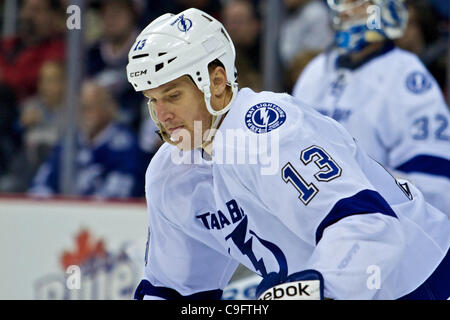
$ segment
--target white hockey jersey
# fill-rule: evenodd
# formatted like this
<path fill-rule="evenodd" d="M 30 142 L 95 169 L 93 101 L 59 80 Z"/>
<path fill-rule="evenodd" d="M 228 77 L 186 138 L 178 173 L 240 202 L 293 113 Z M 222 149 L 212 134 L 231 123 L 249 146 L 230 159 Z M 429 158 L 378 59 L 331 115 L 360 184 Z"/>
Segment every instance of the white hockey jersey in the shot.
<path fill-rule="evenodd" d="M 272 271 L 284 276 L 307 269 L 317 269 L 325 278 L 325 296 L 334 299 L 391 299 L 398 298 L 414 290 L 429 277 L 445 256 L 450 244 L 450 223 L 445 215 L 425 202 L 421 193 L 412 185 L 398 182 L 381 166 L 366 155 L 341 125 L 329 118 L 325 117 L 286 94 L 255 93 L 249 89 L 242 89 L 220 127 L 214 141 L 213 155 L 211 161 L 201 161 L 201 152 L 197 149 L 180 157 L 176 147 L 164 144 L 153 158 L 146 173 L 146 191 L 149 214 L 149 238 L 144 277 L 150 284 L 146 294 L 156 297 L 169 298 L 178 295 L 188 296 L 224 289 L 240 262 L 263 277 Z M 251 139 L 269 136 L 276 143 Z M 245 133 L 246 142 L 236 140 L 237 133 Z M 242 152 L 249 152 L 243 162 L 239 158 Z M 372 275 L 378 277 L 375 286 L 370 283 Z"/>
<path fill-rule="evenodd" d="M 324 53 L 315 58 L 304 70 L 293 89 L 294 96 L 341 123 L 370 155 L 396 175 L 408 179 L 420 189 L 428 202 L 450 216 L 450 113 L 438 84 L 417 57 L 413 54 L 395 47 L 389 42 L 383 49 L 369 57 L 362 63 L 353 66 L 347 62 L 334 51 Z"/>

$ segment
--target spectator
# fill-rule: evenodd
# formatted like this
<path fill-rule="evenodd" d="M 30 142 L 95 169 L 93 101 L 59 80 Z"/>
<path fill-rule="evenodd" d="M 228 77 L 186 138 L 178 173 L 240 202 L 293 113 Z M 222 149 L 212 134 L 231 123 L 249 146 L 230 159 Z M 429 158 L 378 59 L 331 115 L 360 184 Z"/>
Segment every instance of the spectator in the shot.
<path fill-rule="evenodd" d="M 30 180 L 34 175 L 39 167 L 48 156 L 49 152 L 63 134 L 64 118 L 65 86 L 65 77 L 64 66 L 62 62 L 54 61 L 49 61 L 44 64 L 40 71 L 38 85 L 38 94 L 25 101 L 21 109 L 20 123 L 23 130 L 24 156 L 25 163 L 21 165 L 20 176 L 24 186 L 28 185 Z"/>
<path fill-rule="evenodd" d="M 238 73 L 238 78 L 240 87 L 248 87 L 255 91 L 261 91 L 262 87 L 261 81 L 262 77 L 260 70 L 260 21 L 255 7 L 253 3 L 247 0 L 231 0 L 227 1 L 223 9 L 222 19 L 225 27 L 233 41 L 236 51 L 236 66 Z"/>
<path fill-rule="evenodd" d="M 102 0 L 99 5 L 100 13 L 100 18 L 103 33 L 99 40 L 90 47 L 86 55 L 87 77 L 94 78 L 111 92 L 119 104 L 119 121 L 131 127 L 136 130 L 139 126 L 140 120 L 140 106 L 143 101 L 143 96 L 135 92 L 128 84 L 125 69 L 128 62 L 128 52 L 133 43 L 138 31 L 138 27 L 139 7 L 136 1 L 130 0 Z"/>
<path fill-rule="evenodd" d="M 65 40 L 63 36 L 64 28 L 64 11 L 61 4 L 58 0 L 24 0 L 23 4 L 20 10 L 19 31 L 18 35 L 11 38 L 4 39 L 0 43 L 0 82 L 10 87 L 20 101 L 35 93 L 39 71 L 44 62 L 48 60 L 63 59 L 65 50 Z"/>
<path fill-rule="evenodd" d="M 285 67 L 289 66 L 295 56 L 304 50 L 322 50 L 331 44 L 333 37 L 333 31 L 329 22 L 329 16 L 327 7 L 322 0 L 284 0 L 285 6 L 288 12 L 287 16 L 280 28 L 280 57 Z"/>
<path fill-rule="evenodd" d="M 77 137 L 75 161 L 75 179 L 74 183 L 76 195 L 91 196 L 98 198 L 115 198 L 138 197 L 143 196 L 144 190 L 142 179 L 147 163 L 143 153 L 138 146 L 136 137 L 132 131 L 117 122 L 117 115 L 118 107 L 116 102 L 106 89 L 93 81 L 83 83 L 81 91 L 81 106 L 79 129 Z M 30 193 L 37 196 L 48 196 L 61 193 L 60 178 L 60 164 L 62 151 L 62 146 L 58 145 L 54 149 L 48 160 L 41 166 L 33 182 Z"/>

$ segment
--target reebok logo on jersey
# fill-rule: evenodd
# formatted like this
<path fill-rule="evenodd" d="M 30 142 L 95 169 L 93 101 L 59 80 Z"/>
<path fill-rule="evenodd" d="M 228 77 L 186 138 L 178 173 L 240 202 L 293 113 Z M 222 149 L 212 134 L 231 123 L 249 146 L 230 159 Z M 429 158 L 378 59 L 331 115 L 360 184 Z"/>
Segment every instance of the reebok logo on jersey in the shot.
<path fill-rule="evenodd" d="M 248 129 L 257 134 L 269 132 L 281 126 L 285 122 L 286 118 L 286 113 L 278 106 L 272 103 L 260 103 L 251 107 L 247 112 L 245 118 L 245 122 Z"/>
<path fill-rule="evenodd" d="M 259 296 L 257 300 L 320 300 L 320 280 L 309 280 L 303 281 L 291 282 L 280 284 L 268 289 Z"/>

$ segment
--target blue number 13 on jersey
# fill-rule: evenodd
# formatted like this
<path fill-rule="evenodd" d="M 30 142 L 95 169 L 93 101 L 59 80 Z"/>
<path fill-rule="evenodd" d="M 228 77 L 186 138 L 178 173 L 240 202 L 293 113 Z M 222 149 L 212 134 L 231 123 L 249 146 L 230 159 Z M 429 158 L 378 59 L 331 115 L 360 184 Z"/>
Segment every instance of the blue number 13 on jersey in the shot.
<path fill-rule="evenodd" d="M 314 175 L 315 179 L 320 182 L 328 182 L 340 176 L 342 172 L 342 170 L 330 156 L 320 146 L 312 146 L 305 149 L 300 153 L 300 159 L 304 165 L 307 165 L 314 160 L 314 162 L 321 170 Z M 289 182 L 296 188 L 300 195 L 299 198 L 305 206 L 307 205 L 318 192 L 319 190 L 313 183 L 309 183 L 298 173 L 289 161 L 282 169 L 281 172 L 283 181 L 287 183 Z"/>

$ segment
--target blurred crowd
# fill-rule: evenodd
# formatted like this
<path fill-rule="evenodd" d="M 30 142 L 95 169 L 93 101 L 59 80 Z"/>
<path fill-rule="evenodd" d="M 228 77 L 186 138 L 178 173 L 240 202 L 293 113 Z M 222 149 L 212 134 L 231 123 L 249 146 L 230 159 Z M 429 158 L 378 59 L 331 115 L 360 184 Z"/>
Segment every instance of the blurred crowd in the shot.
<path fill-rule="evenodd" d="M 177 13 L 189 7 L 198 7 L 223 22 L 235 44 L 239 86 L 259 91 L 271 88 L 264 88 L 263 42 L 264 28 L 272 27 L 264 25 L 267 0 L 86 0 L 83 10 L 83 75 L 77 119 L 77 131 L 73 161 L 75 169 L 74 194 L 104 198 L 144 197 L 144 174 L 149 161 L 162 143 L 148 114 L 146 102 L 142 93 L 136 93 L 127 81 L 125 69 L 128 61 L 128 52 L 139 32 L 155 18 L 166 12 Z M 62 157 L 67 124 L 66 109 L 66 36 L 69 31 L 66 25 L 68 0 L 18 0 L 17 25 L 15 34 L 1 37 L 0 52 L 0 192 L 11 193 L 15 192 L 46 196 L 61 194 Z M 325 0 L 282 0 L 283 18 L 279 27 L 278 48 L 278 60 L 284 91 L 290 92 L 301 71 L 317 54 L 331 46 L 334 36 Z M 445 95 L 447 91 L 448 61 L 449 0 L 407 0 L 410 18 L 405 35 L 397 41 L 397 45 L 418 55 L 436 79 Z"/>

